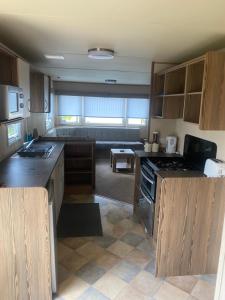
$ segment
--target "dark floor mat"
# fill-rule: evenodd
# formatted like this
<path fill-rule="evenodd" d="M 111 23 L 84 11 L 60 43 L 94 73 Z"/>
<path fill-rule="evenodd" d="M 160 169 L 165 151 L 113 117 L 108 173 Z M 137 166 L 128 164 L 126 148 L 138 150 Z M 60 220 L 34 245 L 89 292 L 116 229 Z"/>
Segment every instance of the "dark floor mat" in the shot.
<path fill-rule="evenodd" d="M 66 237 L 92 236 L 102 236 L 102 228 L 100 212 L 99 205 L 98 203 L 66 203 L 62 205 L 57 226 L 57 236 L 61 238 Z"/>

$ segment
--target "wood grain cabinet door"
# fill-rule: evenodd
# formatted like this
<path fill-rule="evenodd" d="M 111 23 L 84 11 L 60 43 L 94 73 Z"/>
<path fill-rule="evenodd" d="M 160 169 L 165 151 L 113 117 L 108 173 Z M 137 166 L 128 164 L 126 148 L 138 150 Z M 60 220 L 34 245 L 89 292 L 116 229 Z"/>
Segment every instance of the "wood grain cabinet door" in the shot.
<path fill-rule="evenodd" d="M 36 113 L 46 113 L 50 111 L 50 78 L 44 74 L 36 72 L 31 72 L 30 90 L 31 92 L 31 110 L 29 111 Z"/>
<path fill-rule="evenodd" d="M 225 130 L 225 68 L 225 56 L 224 52 L 209 52 L 206 56 L 205 68 L 203 86 L 202 104 L 200 114 L 200 129 L 205 130 Z"/>
<path fill-rule="evenodd" d="M 59 215 L 63 199 L 64 193 L 64 152 L 62 152 L 55 167 L 51 176 L 51 178 L 54 182 L 54 198 L 55 204 L 54 202 L 55 207 L 56 217 L 56 222 L 57 222 Z"/>
<path fill-rule="evenodd" d="M 208 178 L 204 177 L 192 178 L 178 178 L 165 178 L 161 184 L 161 188 L 160 201 L 158 217 L 157 242 L 156 253 L 156 276 L 177 276 L 203 274 L 213 274 L 217 272 L 220 247 L 222 234 L 222 230 L 225 208 L 225 203 L 224 199 L 225 191 L 225 178 Z"/>
<path fill-rule="evenodd" d="M 0 50 L 0 71 L 1 69 L 0 76 L 0 84 L 12 85 L 13 86 L 18 86 L 18 77 L 17 64 L 17 60 L 16 56 L 13 55 L 8 53 L 1 49 Z"/>

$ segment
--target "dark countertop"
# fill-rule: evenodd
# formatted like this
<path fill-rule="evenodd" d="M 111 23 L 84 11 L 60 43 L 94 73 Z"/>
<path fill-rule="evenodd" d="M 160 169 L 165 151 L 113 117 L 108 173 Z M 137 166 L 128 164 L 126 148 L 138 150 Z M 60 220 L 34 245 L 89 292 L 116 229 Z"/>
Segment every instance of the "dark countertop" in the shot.
<path fill-rule="evenodd" d="M 169 154 L 162 152 L 146 152 L 142 150 L 136 150 L 135 153 L 136 156 L 141 158 L 144 157 L 169 157 L 167 158 L 172 157 L 183 157 L 179 154 Z"/>
<path fill-rule="evenodd" d="M 44 142 L 38 142 L 46 145 L 56 145 L 52 152 L 48 158 L 41 158 L 37 157 L 33 158 L 25 157 L 27 158 L 21 157 L 17 154 L 15 154 L 8 158 L 4 160 L 0 163 L 0 186 L 3 187 L 46 187 L 48 181 L 54 168 L 61 153 L 64 147 L 64 143 L 60 142 Z"/>
<path fill-rule="evenodd" d="M 162 178 L 171 178 L 188 177 L 205 177 L 204 173 L 200 171 L 195 170 L 197 171 L 191 170 L 185 171 L 167 170 L 160 170 L 155 172 L 157 176 L 160 176 Z"/>

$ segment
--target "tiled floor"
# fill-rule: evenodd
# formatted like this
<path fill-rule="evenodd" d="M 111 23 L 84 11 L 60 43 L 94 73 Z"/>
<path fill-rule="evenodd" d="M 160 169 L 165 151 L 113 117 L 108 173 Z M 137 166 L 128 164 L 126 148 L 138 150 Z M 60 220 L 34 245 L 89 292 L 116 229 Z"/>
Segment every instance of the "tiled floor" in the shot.
<path fill-rule="evenodd" d="M 58 240 L 59 274 L 59 289 L 58 296 L 54 299 L 67 300 L 77 299 L 82 300 L 105 300 L 109 299 L 122 300 L 213 300 L 216 277 L 215 275 L 154 278 L 154 248 L 150 239 L 147 239 L 141 225 L 132 217 L 132 206 L 128 204 L 96 196 L 82 196 L 81 198 L 73 196 L 69 200 L 76 201 L 95 201 L 100 203 L 102 221 L 104 237 L 69 238 Z"/>

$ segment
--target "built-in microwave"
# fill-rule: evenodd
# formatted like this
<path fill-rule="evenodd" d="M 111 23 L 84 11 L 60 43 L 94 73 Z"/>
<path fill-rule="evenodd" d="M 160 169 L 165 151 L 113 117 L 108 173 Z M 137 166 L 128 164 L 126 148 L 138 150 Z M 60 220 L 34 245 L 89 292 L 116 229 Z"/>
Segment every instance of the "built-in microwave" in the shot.
<path fill-rule="evenodd" d="M 7 85 L 0 85 L 0 121 L 10 120 L 18 118 L 23 117 L 24 103 L 23 104 L 24 97 L 22 89 L 18 87 Z"/>

